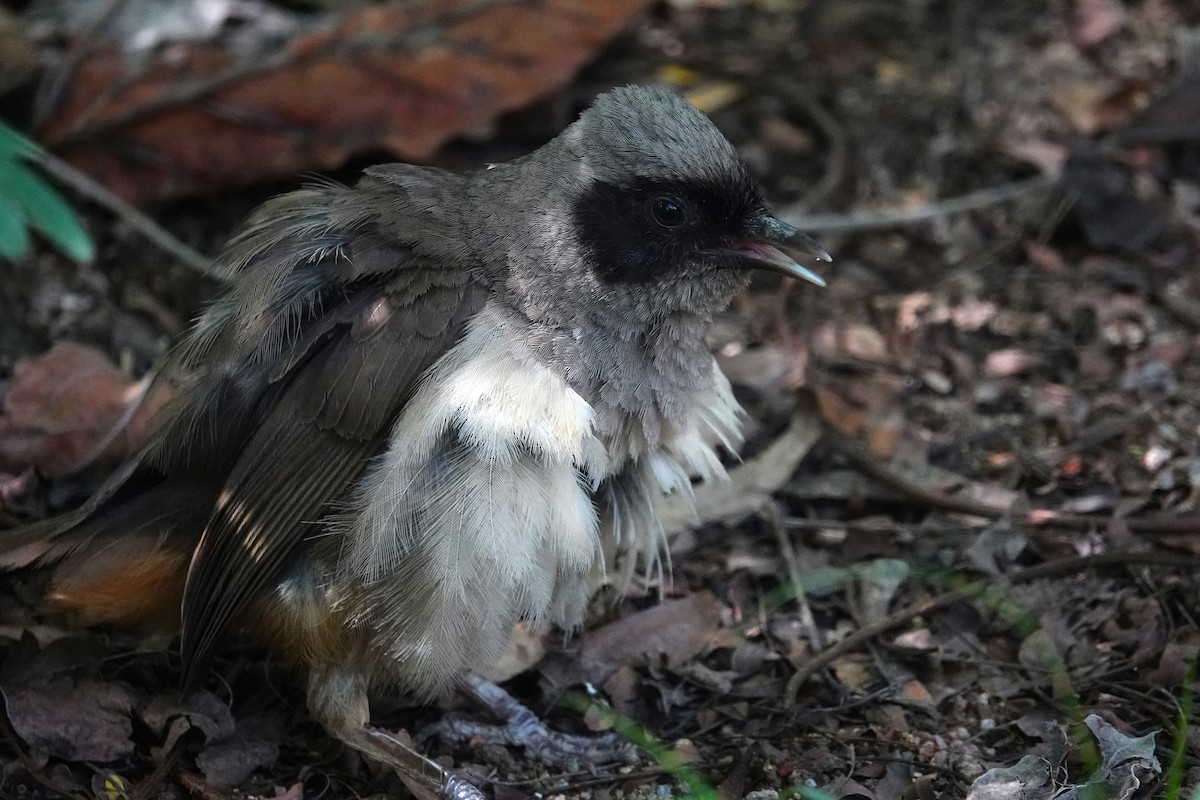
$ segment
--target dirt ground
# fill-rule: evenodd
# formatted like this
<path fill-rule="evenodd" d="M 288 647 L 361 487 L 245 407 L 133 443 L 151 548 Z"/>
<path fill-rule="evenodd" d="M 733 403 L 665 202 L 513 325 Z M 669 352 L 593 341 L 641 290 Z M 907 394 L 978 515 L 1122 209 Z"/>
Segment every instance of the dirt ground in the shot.
<path fill-rule="evenodd" d="M 623 730 L 648 748 L 642 761 L 551 774 L 517 750 L 480 743 L 430 749 L 504 799 L 525 796 L 771 798 L 789 793 L 852 798 L 1195 797 L 1200 790 L 1200 743 L 1193 700 L 1200 649 L 1200 96 L 1200 8 L 1188 2 L 1114 0 L 679 2 L 655 5 L 555 97 L 502 119 L 488 136 L 454 140 L 435 161 L 461 167 L 509 158 L 551 137 L 599 90 L 618 83 L 673 81 L 714 118 L 761 180 L 781 217 L 811 231 L 834 256 L 824 289 L 762 277 L 717 323 L 711 343 L 750 416 L 743 462 L 730 461 L 734 491 L 700 488 L 701 523 L 676 534 L 669 582 L 597 607 L 585 632 L 523 639 L 507 689 L 562 731 Z M 298 680 L 248 642 L 227 648 L 204 692 L 180 702 L 176 654 L 140 633 L 74 630 L 33 610 L 39 576 L 22 572 L 0 583 L 0 677 L 9 716 L 0 739 L 0 798 L 360 797 L 407 792 L 397 778 L 336 746 L 305 714 Z M 66 340 L 99 348 L 130 377 L 144 376 L 218 285 L 166 257 L 109 214 L 87 210 L 101 256 L 81 268 L 48 249 L 0 271 L 0 396 L 14 385 L 17 365 Z M 200 252 L 214 253 L 255 203 L 296 184 L 282 182 L 151 206 L 151 215 Z M 78 503 L 112 465 L 103 461 L 54 479 L 0 463 L 0 527 Z M 412 708 L 400 698 L 380 698 L 375 721 L 414 732 L 445 714 L 479 716 L 460 703 Z M 614 713 L 569 707 L 582 695 Z M 370 154 L 333 176 L 350 180 Z"/>

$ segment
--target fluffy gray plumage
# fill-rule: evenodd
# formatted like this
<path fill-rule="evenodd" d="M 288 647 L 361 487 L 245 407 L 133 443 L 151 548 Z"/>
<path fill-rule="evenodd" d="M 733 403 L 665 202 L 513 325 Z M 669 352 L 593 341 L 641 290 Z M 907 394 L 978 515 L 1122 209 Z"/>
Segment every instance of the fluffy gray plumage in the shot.
<path fill-rule="evenodd" d="M 191 553 L 181 612 L 186 678 L 194 685 L 229 629 L 250 614 L 308 668 L 312 712 L 342 737 L 379 756 L 355 731 L 366 725 L 366 690 L 379 683 L 427 694 L 445 689 L 464 670 L 487 667 L 500 655 L 513 624 L 523 618 L 571 629 L 582 622 L 590 590 L 606 570 L 626 581 L 637 563 L 653 566 L 665 547 L 653 504 L 665 492 L 691 492 L 691 479 L 722 476 L 719 451 L 740 444 L 740 410 L 704 342 L 712 318 L 748 280 L 748 266 L 803 273 L 769 244 L 805 244 L 803 237 L 774 220 L 731 146 L 704 115 L 671 93 L 629 86 L 604 95 L 558 138 L 525 158 L 466 175 L 407 165 L 374 166 L 354 188 L 322 183 L 266 203 L 220 259 L 233 281 L 225 295 L 204 312 L 162 371 L 178 391 L 145 451 L 39 553 L 46 559 L 75 551 L 61 575 L 81 582 L 80 569 L 125 530 L 141 530 L 148 545 Z M 176 508 L 183 498 L 202 529 L 183 515 L 155 539 L 145 508 Z"/>

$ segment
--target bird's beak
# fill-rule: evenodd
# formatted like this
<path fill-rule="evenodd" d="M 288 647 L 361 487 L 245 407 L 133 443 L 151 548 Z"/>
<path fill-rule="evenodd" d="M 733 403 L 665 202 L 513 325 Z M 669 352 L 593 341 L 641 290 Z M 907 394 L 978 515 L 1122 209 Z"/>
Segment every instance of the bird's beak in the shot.
<path fill-rule="evenodd" d="M 733 259 L 739 267 L 768 270 L 789 277 L 802 279 L 823 287 L 827 283 L 821 276 L 797 262 L 779 247 L 811 255 L 818 261 L 829 262 L 833 259 L 818 243 L 809 236 L 765 212 L 751 227 L 746 238 L 736 241 L 728 248 L 713 254 Z"/>

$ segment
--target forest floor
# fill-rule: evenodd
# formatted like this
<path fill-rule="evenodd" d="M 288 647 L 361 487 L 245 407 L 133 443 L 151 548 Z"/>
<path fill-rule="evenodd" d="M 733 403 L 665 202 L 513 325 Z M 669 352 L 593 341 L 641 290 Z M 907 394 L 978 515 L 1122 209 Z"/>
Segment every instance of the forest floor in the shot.
<path fill-rule="evenodd" d="M 710 342 L 750 416 L 742 462 L 730 461 L 734 490 L 699 487 L 700 523 L 674 536 L 670 581 L 605 606 L 573 637 L 527 635 L 505 687 L 562 731 L 621 729 L 651 747 L 641 762 L 553 775 L 515 750 L 483 745 L 431 749 L 497 796 L 770 798 L 797 789 L 848 798 L 1193 797 L 1200 788 L 1200 735 L 1193 698 L 1200 647 L 1200 49 L 1195 4 L 1165 1 L 782 2 L 669 3 L 655 6 L 550 101 L 502 119 L 488 136 L 454 140 L 432 159 L 455 168 L 506 159 L 552 137 L 596 91 L 618 83 L 674 81 L 717 122 L 764 184 L 779 215 L 814 234 L 834 257 L 825 289 L 761 278 L 717 322 Z M 249 643 L 225 650 L 207 687 L 183 704 L 174 694 L 178 659 L 161 643 L 128 632 L 71 630 L 33 610 L 34 576 L 17 577 L 0 588 L 0 678 L 10 717 L 0 740 L 0 796 L 239 797 L 341 798 L 406 792 L 397 778 L 335 745 L 305 714 L 298 680 Z M 97 347 L 131 380 L 146 373 L 218 285 L 171 261 L 109 215 L 88 211 L 102 255 L 82 268 L 49 251 L 0 269 L 0 397 L 16 385 L 18 368 L 65 340 Z M 254 204 L 296 183 L 279 182 L 156 205 L 150 214 L 196 249 L 214 254 Z M 0 513 L 15 523 L 80 500 L 111 462 L 52 479 L 4 462 L 0 423 Z M 375 708 L 378 724 L 414 731 L 448 713 L 478 715 L 459 703 L 417 708 L 383 697 Z M 565 698 L 587 691 L 614 713 L 578 712 Z M 363 158 L 333 176 L 351 181 Z"/>

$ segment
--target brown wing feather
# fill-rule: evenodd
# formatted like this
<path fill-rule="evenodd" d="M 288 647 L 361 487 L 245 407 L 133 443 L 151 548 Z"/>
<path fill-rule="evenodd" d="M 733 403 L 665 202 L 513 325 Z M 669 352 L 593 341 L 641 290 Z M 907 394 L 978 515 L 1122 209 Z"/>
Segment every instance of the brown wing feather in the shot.
<path fill-rule="evenodd" d="M 0 539 L 0 570 L 51 563 L 67 558 L 87 559 L 94 541 L 120 535 L 121 526 L 108 521 L 134 519 L 143 511 L 123 498 L 136 494 L 158 495 L 157 486 L 168 475 L 219 487 L 261 418 L 258 408 L 270 408 L 282 376 L 355 310 L 345 303 L 339 313 L 313 318 L 329 291 L 391 270 L 403 275 L 413 256 L 404 245 L 384 239 L 375 228 L 377 214 L 343 185 L 324 183 L 270 200 L 252 216 L 245 230 L 231 242 L 218 263 L 238 279 L 209 307 L 163 365 L 156 379 L 173 388 L 175 399 L 159 412 L 146 446 L 123 464 L 81 508 L 48 520 L 3 533 Z M 283 364 L 273 373 L 263 365 Z"/>
<path fill-rule="evenodd" d="M 290 554 L 352 486 L 371 457 L 381 450 L 391 423 L 427 368 L 456 342 L 467 320 L 483 305 L 485 290 L 468 272 L 420 264 L 403 242 L 391 237 L 401 218 L 380 219 L 387 202 L 369 202 L 339 184 L 323 184 L 269 201 L 223 254 L 221 262 L 237 280 L 202 316 L 160 371 L 160 379 L 175 386 L 175 399 L 160 414 L 147 446 L 127 463 L 80 510 L 21 531 L 7 532 L 0 542 L 0 569 L 65 559 L 63 574 L 84 574 L 76 569 L 132 529 L 154 541 L 155 530 L 170 529 L 172 548 L 192 555 L 181 609 L 186 679 L 193 684 L 220 638 L 254 595 L 278 580 Z"/>
<path fill-rule="evenodd" d="M 194 686 L 218 642 L 249 602 L 281 577 L 289 557 L 305 538 L 320 533 L 320 519 L 345 495 L 368 463 L 384 446 L 392 420 L 428 367 L 457 341 L 465 323 L 483 304 L 483 292 L 463 275 L 444 272 L 417 298 L 410 293 L 410 282 L 419 278 L 408 272 L 385 290 L 364 290 L 335 308 L 326 308 L 319 323 L 325 330 L 320 341 L 303 335 L 296 346 L 306 353 L 287 353 L 280 363 L 292 365 L 285 374 L 275 373 L 275 381 L 284 385 L 240 454 L 224 486 L 191 563 L 183 600 L 183 653 L 186 686 Z M 437 326 L 415 311 L 427 302 L 443 310 Z"/>

